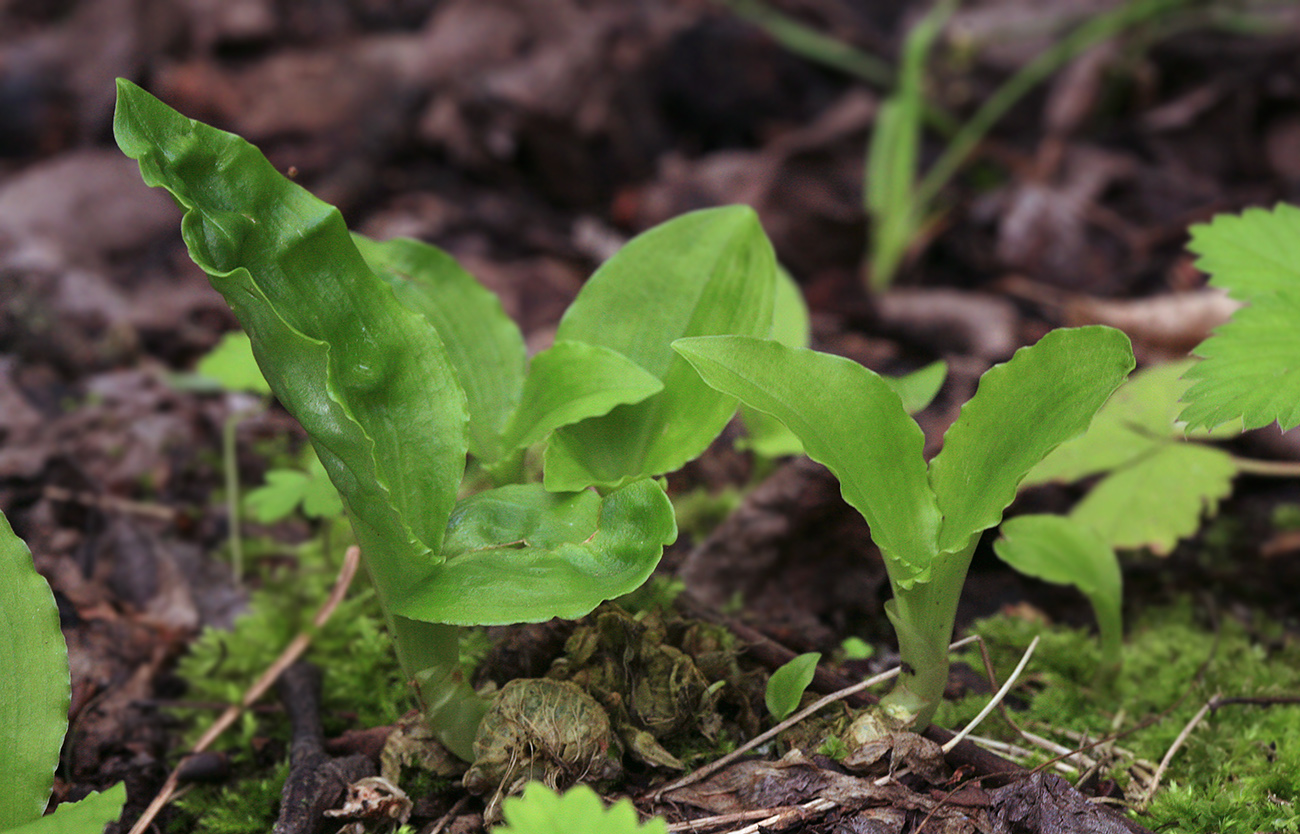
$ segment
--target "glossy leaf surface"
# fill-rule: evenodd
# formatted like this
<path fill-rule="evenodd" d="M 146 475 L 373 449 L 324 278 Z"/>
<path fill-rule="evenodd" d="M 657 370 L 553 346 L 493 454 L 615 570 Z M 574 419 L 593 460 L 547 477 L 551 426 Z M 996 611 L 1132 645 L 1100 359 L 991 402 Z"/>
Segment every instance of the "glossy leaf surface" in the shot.
<path fill-rule="evenodd" d="M 165 187 L 185 209 L 181 230 L 191 255 L 230 304 L 251 340 L 259 365 L 280 402 L 302 423 L 351 512 L 381 596 L 390 596 L 426 575 L 434 564 L 464 466 L 467 445 L 465 397 L 440 340 L 424 318 L 403 306 L 357 251 L 340 213 L 277 173 L 261 153 L 240 138 L 186 118 L 129 82 L 119 79 L 114 131 L 121 150 L 138 161 L 147 184 Z"/>
<path fill-rule="evenodd" d="M 1246 429 L 1260 428 L 1275 421 L 1285 430 L 1300 424 L 1300 276 L 1300 208 L 1280 203 L 1274 210 L 1248 209 L 1239 216 L 1219 215 L 1210 223 L 1193 226 L 1189 250 L 1200 256 L 1196 265 L 1211 274 L 1211 285 L 1226 289 L 1232 297 L 1248 303 L 1193 352 L 1203 359 L 1186 374 L 1194 383 L 1184 397 L 1188 404 L 1181 417 L 1192 427 L 1213 427 L 1242 416 Z"/>
<path fill-rule="evenodd" d="M 1026 515 L 1011 519 L 1002 525 L 1001 536 L 994 544 L 994 550 L 1001 559 L 1020 573 L 1054 583 L 1074 585 L 1089 599 L 1098 622 L 1103 646 L 1109 662 L 1118 663 L 1122 637 L 1122 576 L 1116 553 L 1100 534 L 1074 518 L 1051 515 Z"/>
<path fill-rule="evenodd" d="M 549 348 L 536 355 L 530 363 L 519 407 L 504 432 L 503 445 L 507 451 L 537 443 L 559 427 L 606 414 L 618 405 L 637 403 L 663 390 L 661 381 L 621 354 L 604 347 L 573 341 L 558 341 Z"/>
<path fill-rule="evenodd" d="M 471 453 L 488 463 L 496 460 L 509 451 L 500 438 L 506 424 L 519 402 L 524 382 L 526 351 L 521 331 L 505 312 L 498 297 L 484 287 L 443 250 L 421 241 L 405 238 L 377 242 L 355 233 L 352 239 L 369 265 L 387 282 L 401 303 L 422 316 L 437 331 L 466 396 L 469 418 L 469 448 Z"/>
<path fill-rule="evenodd" d="M 676 218 L 635 237 L 589 279 L 559 324 L 556 338 L 606 347 L 620 353 L 662 381 L 665 390 L 636 404 L 616 407 L 606 415 L 561 428 L 552 435 L 545 456 L 545 484 L 554 491 L 575 490 L 592 485 L 607 486 L 676 469 L 703 451 L 726 424 L 736 409 L 735 400 L 708 387 L 672 349 L 671 343 L 681 337 L 730 333 L 766 336 L 771 326 L 776 264 L 774 254 L 753 210 L 734 206 L 695 212 Z"/>
<path fill-rule="evenodd" d="M 922 578 L 933 556 L 940 521 L 938 507 L 927 481 L 921 430 L 905 411 L 897 394 L 878 375 L 849 359 L 754 338 L 737 336 L 684 339 L 674 345 L 706 382 L 757 409 L 776 416 L 799 437 L 808 455 L 835 473 L 846 501 L 862 514 L 870 526 L 872 537 L 890 562 L 891 579 Z"/>
<path fill-rule="evenodd" d="M 972 537 L 999 523 L 1004 509 L 1011 503 L 1021 479 L 1054 448 L 1085 431 L 1096 412 L 1135 366 L 1129 339 L 1120 331 L 1103 326 L 1052 330 L 1035 345 L 1018 350 L 1009 362 L 995 366 L 982 376 L 976 394 L 964 405 L 958 418 L 945 435 L 943 448 L 930 464 L 930 481 L 945 521 L 938 542 L 940 551 L 963 550 Z"/>
<path fill-rule="evenodd" d="M 67 654 L 54 598 L 47 581 L 36 572 L 30 551 L 14 533 L 4 515 L 0 513 L 0 668 L 5 671 L 0 677 L 0 766 L 4 787 L 0 792 L 0 832 L 39 819 L 50 797 L 67 723 L 70 694 L 70 682 Z"/>
<path fill-rule="evenodd" d="M 1197 444 L 1167 444 L 1133 465 L 1117 470 L 1096 484 L 1071 512 L 1071 517 L 1095 530 L 1113 547 L 1124 549 L 1148 548 L 1157 554 L 1168 555 L 1180 539 L 1192 535 L 1200 527 L 1203 517 L 1214 513 L 1220 500 L 1228 496 L 1238 469 L 1231 456 L 1221 450 Z"/>
<path fill-rule="evenodd" d="M 505 624 L 584 616 L 604 600 L 635 590 L 647 579 L 662 555 L 662 548 L 677 538 L 673 507 L 657 483 L 644 478 L 601 497 L 596 492 L 552 493 L 535 484 L 509 486 L 477 494 L 461 502 L 451 517 L 446 538 L 445 563 L 395 604 L 396 613 L 415 619 L 456 624 Z"/>

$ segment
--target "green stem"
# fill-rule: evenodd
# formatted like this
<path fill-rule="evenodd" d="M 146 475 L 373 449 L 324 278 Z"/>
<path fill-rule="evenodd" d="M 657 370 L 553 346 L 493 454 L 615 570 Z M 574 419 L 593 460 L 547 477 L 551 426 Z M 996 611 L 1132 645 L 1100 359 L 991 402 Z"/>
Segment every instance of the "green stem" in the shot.
<path fill-rule="evenodd" d="M 426 722 L 443 745 L 455 755 L 468 762 L 474 761 L 473 742 L 479 725 L 488 708 L 488 703 L 475 692 L 464 679 L 459 652 L 459 626 L 418 621 L 398 616 L 389 616 L 389 625 L 403 672 L 415 687 Z"/>
<path fill-rule="evenodd" d="M 1263 461 L 1232 456 L 1232 462 L 1240 472 L 1248 474 L 1272 477 L 1300 477 L 1300 462 L 1284 461 Z"/>
<path fill-rule="evenodd" d="M 937 556 L 931 566 L 931 580 L 904 587 L 892 579 L 894 597 L 886 606 L 886 612 L 894 626 L 898 639 L 902 669 L 894 687 L 880 702 L 881 711 L 899 727 L 913 727 L 918 731 L 928 725 L 943 696 L 947 684 L 949 663 L 948 645 L 951 641 L 958 602 L 974 550 L 980 538 L 977 533 L 962 551 Z"/>
<path fill-rule="evenodd" d="M 228 536 L 231 558 L 233 581 L 237 587 L 242 583 L 243 561 L 241 527 L 239 479 L 236 443 L 236 428 L 244 416 L 244 411 L 236 411 L 225 418 L 222 430 L 222 452 L 227 511 Z"/>

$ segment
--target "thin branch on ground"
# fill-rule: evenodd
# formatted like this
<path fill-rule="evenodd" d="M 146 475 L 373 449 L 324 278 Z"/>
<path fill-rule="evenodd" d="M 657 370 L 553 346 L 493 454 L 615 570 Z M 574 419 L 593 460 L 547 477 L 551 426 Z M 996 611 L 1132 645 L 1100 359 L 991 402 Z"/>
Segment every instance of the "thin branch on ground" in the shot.
<path fill-rule="evenodd" d="M 1219 695 L 1217 694 L 1201 708 L 1185 726 L 1173 742 L 1162 759 L 1142 799 L 1137 805 L 1139 811 L 1145 811 L 1154 796 L 1162 777 L 1173 757 L 1185 742 L 1195 728 L 1210 711 Z"/>
<path fill-rule="evenodd" d="M 299 658 L 309 646 L 314 633 L 325 625 L 344 598 L 359 566 L 361 550 L 355 546 L 348 548 L 333 589 L 313 619 L 312 629 L 298 634 L 280 655 L 248 689 L 239 704 L 231 705 L 203 735 L 191 750 L 191 754 L 202 752 L 235 722 L 241 713 L 264 695 L 284 670 Z M 179 765 L 169 776 L 162 788 L 131 829 L 129 834 L 144 834 L 157 815 L 173 797 L 178 785 Z"/>
<path fill-rule="evenodd" d="M 964 738 L 987 717 L 989 713 L 999 705 L 1010 690 L 1031 658 L 1039 642 L 1037 634 L 1030 643 L 1020 661 L 1007 680 L 994 696 L 992 700 L 978 713 L 976 717 L 951 739 L 943 745 L 941 749 L 946 754 Z"/>

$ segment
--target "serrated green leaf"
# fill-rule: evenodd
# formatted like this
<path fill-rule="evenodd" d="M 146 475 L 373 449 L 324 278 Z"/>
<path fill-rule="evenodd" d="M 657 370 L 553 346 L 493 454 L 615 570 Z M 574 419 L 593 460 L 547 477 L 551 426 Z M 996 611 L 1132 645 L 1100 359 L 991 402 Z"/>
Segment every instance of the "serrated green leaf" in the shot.
<path fill-rule="evenodd" d="M 663 390 L 663 383 L 628 358 L 608 348 L 574 341 L 557 341 L 549 348 L 536 355 L 530 363 L 520 404 L 503 433 L 502 445 L 507 451 L 528 446 L 543 439 L 559 427 L 606 414 L 617 405 L 637 403 Z"/>
<path fill-rule="evenodd" d="M 1192 428 L 1211 428 L 1241 416 L 1247 430 L 1278 422 L 1284 430 L 1300 425 L 1300 336 L 1295 323 L 1300 320 L 1300 208 L 1280 203 L 1274 210 L 1248 209 L 1239 216 L 1219 215 L 1210 223 L 1193 226 L 1188 249 L 1200 256 L 1196 265 L 1210 274 L 1210 283 L 1248 304 L 1192 352 L 1203 359 L 1186 374 L 1194 382 L 1183 398 L 1188 404 L 1181 417 Z"/>
<path fill-rule="evenodd" d="M 958 418 L 945 436 L 943 449 L 930 464 L 930 483 L 944 519 L 939 542 L 940 551 L 961 551 L 974 536 L 998 524 L 1024 476 L 1058 445 L 1084 432 L 1097 411 L 1135 366 L 1129 340 L 1122 332 L 1105 326 L 1052 330 L 1035 345 L 1018 350 L 1009 362 L 992 367 L 981 379 L 976 393 L 963 407 Z"/>
<path fill-rule="evenodd" d="M 126 796 L 125 783 L 119 783 L 104 791 L 92 793 L 79 801 L 59 804 L 53 813 L 12 829 L 5 829 L 5 834 L 102 834 L 106 825 L 119 819 Z"/>
<path fill-rule="evenodd" d="M 303 501 L 307 483 L 310 479 L 307 474 L 296 470 L 277 469 L 266 472 L 266 484 L 248 492 L 244 499 L 244 503 L 252 518 L 259 523 L 270 524 L 287 518 Z"/>
<path fill-rule="evenodd" d="M 897 394 L 877 374 L 846 358 L 781 345 L 776 342 L 740 336 L 683 339 L 673 344 L 707 383 L 782 421 L 801 441 L 809 457 L 830 469 L 839 480 L 845 500 L 864 516 L 896 582 L 923 576 L 933 556 L 940 522 L 939 510 L 928 483 L 923 455 L 924 437 L 918 425 L 907 415 Z"/>
<path fill-rule="evenodd" d="M 552 493 L 537 484 L 514 485 L 483 492 L 462 501 L 452 515 L 446 538 L 445 562 L 394 604 L 395 613 L 414 619 L 461 625 L 489 625 L 544 621 L 556 617 L 575 619 L 586 614 L 603 601 L 634 590 L 647 579 L 662 555 L 662 548 L 676 539 L 676 524 L 671 504 L 659 484 L 644 478 L 601 497 L 596 492 Z"/>
<path fill-rule="evenodd" d="M 0 677 L 0 772 L 4 777 L 4 789 L 0 791 L 0 832 L 39 819 L 49 801 L 66 725 L 71 692 L 66 648 L 53 595 L 47 582 L 35 570 L 31 553 L 13 531 L 6 517 L 0 512 L 0 668 L 5 671 Z"/>
<path fill-rule="evenodd" d="M 271 394 L 271 389 L 256 362 L 248 335 L 240 331 L 233 331 L 225 334 L 215 347 L 200 360 L 195 370 L 200 376 L 213 380 L 227 391 L 245 391 L 266 395 Z"/>
<path fill-rule="evenodd" d="M 390 288 L 371 270 L 351 240 L 340 213 L 277 173 L 261 153 L 238 137 L 186 118 L 131 83 L 120 78 L 113 133 L 125 154 L 138 160 L 145 183 L 167 188 L 185 210 L 181 231 L 193 258 L 227 300 L 251 339 L 257 360 L 280 403 L 305 427 L 327 471 L 350 509 L 372 578 L 384 597 L 409 587 L 434 568 L 464 466 L 467 446 L 465 397 L 437 334 L 423 318 L 398 302 Z"/>
<path fill-rule="evenodd" d="M 502 807 L 505 825 L 494 829 L 494 834 L 667 834 L 667 825 L 662 819 L 652 818 L 643 824 L 639 823 L 636 811 L 631 802 L 624 799 L 607 808 L 593 790 L 585 785 L 576 785 L 561 796 L 541 782 L 531 782 L 525 788 L 522 796 L 506 798 Z"/>
<path fill-rule="evenodd" d="M 501 440 L 502 432 L 520 400 L 525 375 L 526 349 L 518 326 L 507 316 L 498 297 L 484 287 L 443 250 L 421 241 L 403 237 L 380 243 L 354 233 L 354 242 L 369 265 L 390 285 L 401 303 L 424 317 L 437 331 L 468 400 L 470 453 L 490 464 L 510 450 Z"/>
<path fill-rule="evenodd" d="M 1169 554 L 1180 538 L 1191 535 L 1199 528 L 1202 518 L 1215 512 L 1219 501 L 1231 493 L 1231 483 L 1238 470 L 1230 455 L 1220 450 L 1196 444 L 1176 443 L 1163 446 L 1141 461 L 1120 469 L 1100 481 L 1072 511 L 1071 518 L 1094 529 L 1113 547 L 1124 549 L 1147 548 L 1158 554 Z"/>
<path fill-rule="evenodd" d="M 1188 250 L 1199 256 L 1195 266 L 1211 275 L 1210 284 L 1227 290 L 1230 296 L 1242 301 L 1255 301 L 1278 292 L 1295 289 L 1300 282 L 1300 208 L 1280 203 L 1271 211 L 1260 208 L 1248 208 L 1240 215 L 1219 214 L 1210 223 L 1193 225 Z"/>
<path fill-rule="evenodd" d="M 1111 665 L 1119 663 L 1122 638 L 1122 576 L 1115 550 L 1093 529 L 1073 518 L 1051 515 L 1025 515 L 1008 520 L 1001 527 L 1001 537 L 993 544 L 997 556 L 1020 573 L 1052 583 L 1074 585 L 1088 598 L 1098 622 L 1104 656 Z"/>
<path fill-rule="evenodd" d="M 776 721 L 782 721 L 793 713 L 798 707 L 804 693 L 813 679 L 822 654 L 815 652 L 798 655 L 775 670 L 770 677 L 765 692 L 765 702 L 769 712 Z"/>
<path fill-rule="evenodd" d="M 555 338 L 604 346 L 623 355 L 662 381 L 665 390 L 636 404 L 619 406 L 605 415 L 560 428 L 551 437 L 545 455 L 545 484 L 556 491 L 613 485 L 674 470 L 703 451 L 724 427 L 736 409 L 735 400 L 709 388 L 669 346 L 680 337 L 733 333 L 765 336 L 771 326 L 776 264 L 774 254 L 755 213 L 747 207 L 734 206 L 688 213 L 637 236 L 590 278 L 561 321 Z"/>

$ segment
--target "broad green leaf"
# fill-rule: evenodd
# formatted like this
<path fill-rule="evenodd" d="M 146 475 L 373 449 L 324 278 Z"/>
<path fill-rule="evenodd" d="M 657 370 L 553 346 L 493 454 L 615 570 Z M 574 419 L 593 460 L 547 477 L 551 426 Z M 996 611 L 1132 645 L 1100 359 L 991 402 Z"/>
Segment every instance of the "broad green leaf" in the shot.
<path fill-rule="evenodd" d="M 352 241 L 339 212 L 280 175 L 256 149 L 238 137 L 187 119 L 128 81 L 119 79 L 114 131 L 120 148 L 139 163 L 146 184 L 166 187 L 185 210 L 181 231 L 193 258 L 227 300 L 249 336 L 259 364 L 279 401 L 301 422 L 351 512 L 371 573 L 383 597 L 408 586 L 433 569 L 463 470 L 467 446 L 465 398 L 439 337 L 423 318 L 398 302 L 390 288 L 370 269 Z"/>
<path fill-rule="evenodd" d="M 661 818 L 653 818 L 642 824 L 632 803 L 625 798 L 607 808 L 594 790 L 583 784 L 576 785 L 561 796 L 541 782 L 529 782 L 521 797 L 505 798 L 502 808 L 505 825 L 493 829 L 493 834 L 667 834 L 667 825 Z"/>
<path fill-rule="evenodd" d="M 1058 445 L 1083 433 L 1100 407 L 1135 366 L 1128 337 L 1116 329 L 1095 326 L 1051 331 L 1035 345 L 1018 350 L 1009 362 L 995 366 L 982 376 L 976 394 L 964 405 L 959 416 L 945 436 L 943 449 L 930 464 L 930 481 L 944 520 L 938 548 L 942 551 L 960 551 L 977 534 L 998 524 L 1024 476 Z"/>
<path fill-rule="evenodd" d="M 92 793 L 79 801 L 60 804 L 53 813 L 12 829 L 4 829 L 5 834 L 101 834 L 108 823 L 118 820 L 126 797 L 125 783 L 121 782 L 104 791 Z"/>
<path fill-rule="evenodd" d="M 240 331 L 233 331 L 225 334 L 215 347 L 200 360 L 196 368 L 198 375 L 214 380 L 227 391 L 247 391 L 263 395 L 271 393 L 271 389 L 256 362 L 248 335 Z"/>
<path fill-rule="evenodd" d="M 1104 653 L 1111 664 L 1119 662 L 1122 637 L 1122 576 L 1117 556 L 1111 546 L 1093 529 L 1073 518 L 1051 515 L 1027 515 L 1010 519 L 1001 526 L 1001 537 L 994 544 L 995 554 L 1018 572 L 1052 583 L 1074 585 L 1089 599 L 1098 622 Z"/>
<path fill-rule="evenodd" d="M 672 505 L 656 482 L 642 478 L 601 498 L 596 492 L 552 493 L 535 484 L 509 486 L 477 494 L 461 502 L 453 513 L 446 538 L 445 562 L 394 605 L 397 614 L 415 619 L 462 625 L 488 625 L 543 621 L 555 617 L 573 619 L 587 614 L 602 601 L 634 590 L 647 579 L 662 555 L 662 548 L 677 537 Z"/>
<path fill-rule="evenodd" d="M 1247 429 L 1260 428 L 1275 421 L 1285 430 L 1300 424 L 1300 334 L 1295 325 L 1300 319 L 1300 208 L 1280 203 L 1272 212 L 1256 208 L 1246 210 L 1241 216 L 1219 215 L 1210 223 L 1192 227 L 1189 249 L 1199 256 L 1197 266 L 1211 274 L 1210 284 L 1226 289 L 1231 296 L 1248 303 L 1193 352 L 1203 359 L 1186 374 L 1194 383 L 1183 398 L 1188 404 L 1181 417 L 1193 428 L 1211 428 L 1241 416 Z"/>
<path fill-rule="evenodd" d="M 65 731 L 70 700 L 70 682 L 66 648 L 53 595 L 47 582 L 35 570 L 31 553 L 13 531 L 4 515 L 0 512 L 0 668 L 5 671 L 0 677 L 0 770 L 5 788 L 0 791 L 0 832 L 40 818 L 50 797 Z"/>
<path fill-rule="evenodd" d="M 775 720 L 782 721 L 793 713 L 798 707 L 804 693 L 813 679 L 822 654 L 815 652 L 798 655 L 774 671 L 770 677 L 765 691 L 765 702 L 769 712 Z"/>
<path fill-rule="evenodd" d="M 1169 554 L 1180 538 L 1191 535 L 1199 528 L 1202 518 L 1214 513 L 1220 500 L 1230 494 L 1232 481 L 1238 470 L 1231 456 L 1221 450 L 1196 444 L 1170 443 L 1138 462 L 1113 472 L 1097 484 L 1070 514 L 1072 518 L 1094 529 L 1113 547 L 1124 549 L 1148 548 L 1158 554 Z"/>
<path fill-rule="evenodd" d="M 1123 384 L 1099 411 L 1085 434 L 1061 445 L 1035 466 L 1022 482 L 1022 486 L 1055 481 L 1069 482 L 1125 465 L 1153 452 L 1173 439 L 1180 439 L 1189 434 L 1178 418 L 1183 406 L 1179 401 L 1191 382 L 1182 376 L 1195 364 L 1191 359 L 1142 369 Z M 1240 432 L 1240 424 L 1228 424 L 1213 433 L 1191 432 L 1192 437 L 1221 438 L 1231 437 Z"/>
<path fill-rule="evenodd" d="M 766 335 L 771 326 L 776 264 L 772 249 L 753 211 L 745 206 L 733 206 L 685 214 L 637 236 L 590 278 L 559 324 L 556 338 L 603 346 L 620 353 L 662 381 L 665 390 L 636 404 L 619 406 L 603 416 L 560 428 L 551 437 L 545 455 L 545 484 L 556 491 L 615 485 L 631 479 L 673 471 L 703 451 L 724 427 L 737 408 L 734 400 L 707 387 L 669 345 L 680 337 L 722 334 Z"/>
<path fill-rule="evenodd" d="M 791 275 L 777 264 L 772 328 L 770 338 L 789 347 L 809 347 L 811 335 L 811 325 L 809 312 L 801 291 Z M 771 416 L 742 404 L 740 410 L 747 436 L 737 443 L 737 448 L 753 450 L 756 454 L 770 458 L 802 454 L 802 444 L 780 421 Z"/>
<path fill-rule="evenodd" d="M 808 456 L 830 469 L 839 480 L 844 498 L 867 519 L 873 540 L 880 547 L 895 581 L 923 580 L 933 554 L 940 521 L 938 508 L 926 477 L 923 432 L 904 410 L 898 396 L 877 374 L 848 359 L 751 337 L 717 337 L 683 339 L 673 345 L 709 385 L 781 420 L 801 440 Z"/>
<path fill-rule="evenodd" d="M 537 355 L 530 362 L 519 407 L 512 417 L 503 434 L 503 448 L 507 451 L 537 443 L 559 427 L 606 414 L 616 406 L 640 402 L 663 389 L 663 383 L 629 359 L 610 349 L 581 342 L 559 341 Z"/>
<path fill-rule="evenodd" d="M 482 286 L 445 251 L 421 241 L 403 237 L 379 243 L 354 233 L 353 240 L 370 266 L 391 286 L 399 301 L 425 318 L 440 335 L 448 357 L 465 392 L 469 415 L 469 451 L 484 462 L 496 461 L 510 449 L 501 442 L 501 434 L 519 402 L 524 382 L 526 349 L 518 326 L 507 316 L 497 296 Z"/>

